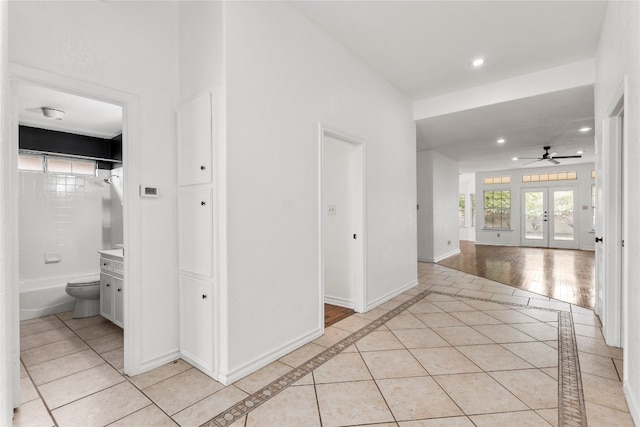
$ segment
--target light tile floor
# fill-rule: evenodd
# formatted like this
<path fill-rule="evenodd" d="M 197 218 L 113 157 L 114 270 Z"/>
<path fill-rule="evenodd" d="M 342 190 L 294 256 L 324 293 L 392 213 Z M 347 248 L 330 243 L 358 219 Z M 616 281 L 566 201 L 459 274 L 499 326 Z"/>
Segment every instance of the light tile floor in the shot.
<path fill-rule="evenodd" d="M 367 313 L 354 315 L 326 329 L 325 335 L 226 388 L 180 359 L 134 378 L 123 375 L 123 331 L 101 317 L 72 320 L 70 312 L 21 322 L 22 403 L 14 418 L 14 426 L 174 426 L 221 425 L 210 421 L 241 402 L 248 402 L 267 386 L 363 327 L 426 290 L 433 292 L 346 348 L 248 413 L 241 413 L 232 425 L 251 427 L 351 426 L 410 427 L 455 426 L 558 426 L 558 314 L 555 310 L 571 311 L 577 345 L 587 420 L 590 426 L 633 426 L 621 388 L 622 351 L 605 345 L 598 320 L 592 311 L 433 264 L 419 263 L 419 286 Z"/>

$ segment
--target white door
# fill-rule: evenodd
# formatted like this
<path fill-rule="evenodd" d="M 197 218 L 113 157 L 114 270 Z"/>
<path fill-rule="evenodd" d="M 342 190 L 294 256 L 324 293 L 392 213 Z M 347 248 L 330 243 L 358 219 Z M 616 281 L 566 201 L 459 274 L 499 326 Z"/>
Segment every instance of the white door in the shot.
<path fill-rule="evenodd" d="M 548 188 L 532 188 L 523 190 L 522 207 L 522 225 L 521 245 L 526 246 L 533 246 L 555 248 L 577 249 L 579 245 L 577 232 L 578 228 L 577 201 L 578 187 L 550 187 Z"/>
<path fill-rule="evenodd" d="M 361 312 L 365 311 L 364 246 L 364 146 L 361 142 L 321 127 L 321 213 L 321 257 L 323 302 L 344 307 L 352 308 L 356 311 Z"/>

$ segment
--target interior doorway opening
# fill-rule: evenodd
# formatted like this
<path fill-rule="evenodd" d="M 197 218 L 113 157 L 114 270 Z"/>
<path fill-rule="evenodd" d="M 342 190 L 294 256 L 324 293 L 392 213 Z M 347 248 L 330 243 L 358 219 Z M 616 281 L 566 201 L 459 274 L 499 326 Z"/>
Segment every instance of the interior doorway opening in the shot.
<path fill-rule="evenodd" d="M 351 137 L 321 125 L 320 134 L 321 175 L 320 179 L 321 257 L 321 280 L 323 311 L 324 318 L 324 303 L 361 312 L 365 310 L 364 205 L 364 145 L 361 140 Z"/>

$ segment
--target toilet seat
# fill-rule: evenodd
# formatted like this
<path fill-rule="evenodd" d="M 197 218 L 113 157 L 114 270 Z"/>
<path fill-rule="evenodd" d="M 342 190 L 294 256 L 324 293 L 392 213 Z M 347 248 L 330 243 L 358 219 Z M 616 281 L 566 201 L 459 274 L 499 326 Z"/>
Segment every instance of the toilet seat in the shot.
<path fill-rule="evenodd" d="M 98 275 L 89 275 L 91 276 L 87 276 L 74 279 L 71 280 L 66 284 L 70 287 L 78 287 L 91 285 L 95 285 L 100 283 L 100 276 Z"/>

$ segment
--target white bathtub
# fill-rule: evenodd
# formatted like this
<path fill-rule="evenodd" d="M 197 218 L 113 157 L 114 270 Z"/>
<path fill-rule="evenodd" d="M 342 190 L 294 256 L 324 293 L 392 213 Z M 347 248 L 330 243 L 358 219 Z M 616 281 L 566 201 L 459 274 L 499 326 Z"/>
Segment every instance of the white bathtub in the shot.
<path fill-rule="evenodd" d="M 84 275 L 80 274 L 69 277 L 62 277 L 33 280 L 20 282 L 20 295 L 19 300 L 20 316 L 20 320 L 26 320 L 46 316 L 52 314 L 73 310 L 75 307 L 76 299 L 70 296 L 65 292 L 65 288 L 68 281 Z"/>

